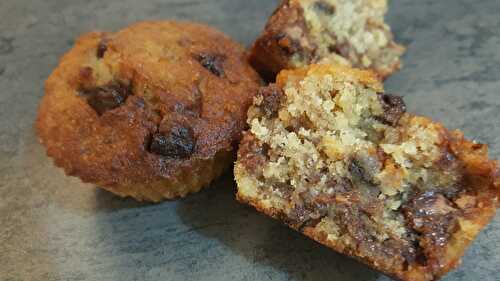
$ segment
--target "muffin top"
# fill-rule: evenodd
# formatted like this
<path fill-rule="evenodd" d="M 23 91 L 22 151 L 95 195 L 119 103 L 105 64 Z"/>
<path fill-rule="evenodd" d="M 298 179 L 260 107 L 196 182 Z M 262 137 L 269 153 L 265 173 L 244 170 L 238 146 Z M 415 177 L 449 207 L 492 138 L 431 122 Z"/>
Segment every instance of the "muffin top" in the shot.
<path fill-rule="evenodd" d="M 188 169 L 196 161 L 213 158 L 217 152 L 232 150 L 234 143 L 238 141 L 245 126 L 246 112 L 261 82 L 259 77 L 244 59 L 244 48 L 220 32 L 209 27 L 195 23 L 168 21 L 149 21 L 135 24 L 116 33 L 93 32 L 83 35 L 63 58 L 46 83 L 46 92 L 40 106 L 37 127 L 41 142 L 46 145 L 49 156 L 69 174 L 79 176 L 82 180 L 106 185 L 139 182 L 143 183 L 155 177 L 169 178 L 180 169 Z"/>

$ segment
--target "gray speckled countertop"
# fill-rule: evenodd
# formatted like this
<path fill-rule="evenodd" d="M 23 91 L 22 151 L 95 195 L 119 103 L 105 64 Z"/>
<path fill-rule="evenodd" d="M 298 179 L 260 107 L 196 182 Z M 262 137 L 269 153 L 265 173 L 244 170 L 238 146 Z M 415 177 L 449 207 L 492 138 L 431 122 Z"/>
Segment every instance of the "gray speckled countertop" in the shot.
<path fill-rule="evenodd" d="M 345 280 L 368 281 L 389 279 L 349 259 L 342 257 L 240 204 L 233 200 L 234 185 L 229 174 L 207 190 L 183 200 L 150 205 L 119 198 L 69 177 L 53 166 L 36 139 L 33 127 L 38 102 L 43 93 L 43 83 L 63 53 L 70 48 L 78 34 L 93 30 L 116 30 L 132 22 L 143 19 L 180 18 L 208 23 L 226 32 L 242 43 L 249 44 L 258 33 L 276 4 L 277 0 L 156 0 L 146 1 L 124 0 L 100 1 L 40 0 L 0 0 L 0 281 L 54 280 L 212 280 L 216 281 L 243 280 Z M 404 95 L 410 110 L 442 121 L 449 127 L 462 129 L 468 136 L 491 145 L 491 156 L 500 159 L 500 0 L 399 0 L 392 2 L 388 19 L 398 39 L 408 46 L 404 69 L 389 79 L 386 85 L 388 91 Z M 500 280 L 500 215 L 491 223 L 467 252 L 462 266 L 447 276 L 444 280 Z"/>

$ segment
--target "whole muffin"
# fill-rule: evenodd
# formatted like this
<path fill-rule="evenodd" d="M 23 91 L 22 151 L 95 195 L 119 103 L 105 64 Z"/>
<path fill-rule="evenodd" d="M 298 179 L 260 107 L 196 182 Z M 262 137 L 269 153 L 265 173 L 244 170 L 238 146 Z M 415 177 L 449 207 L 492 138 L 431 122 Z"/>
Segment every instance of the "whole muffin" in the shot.
<path fill-rule="evenodd" d="M 497 161 L 488 159 L 488 146 L 467 140 L 460 131 L 450 131 L 440 123 L 407 112 L 402 98 L 384 92 L 383 86 L 373 73 L 336 65 L 313 65 L 306 68 L 283 71 L 279 74 L 276 83 L 261 89 L 249 111 L 248 121 L 250 128 L 241 142 L 235 167 L 235 175 L 238 186 L 237 198 L 337 252 L 350 256 L 398 280 L 411 281 L 435 281 L 457 266 L 467 247 L 495 215 L 500 191 L 500 172 Z"/>
<path fill-rule="evenodd" d="M 255 42 L 250 52 L 250 60 L 253 66 L 267 79 L 271 81 L 275 78 L 276 74 L 283 69 L 291 69 L 305 66 L 314 63 L 339 63 L 365 69 L 370 69 L 376 72 L 380 78 L 385 78 L 401 67 L 400 57 L 404 52 L 405 48 L 395 42 L 390 28 L 384 21 L 384 17 L 387 11 L 387 0 L 283 0 L 270 18 L 262 34 Z"/>
<path fill-rule="evenodd" d="M 150 21 L 135 24 L 116 33 L 95 32 L 83 35 L 63 58 L 46 83 L 46 92 L 40 104 L 37 125 L 40 141 L 46 146 L 48 155 L 69 175 L 79 177 L 85 182 L 93 183 L 121 196 L 130 196 L 138 200 L 157 201 L 183 196 L 199 190 L 221 174 L 233 162 L 235 145 L 241 139 L 241 132 L 245 128 L 246 112 L 261 82 L 259 76 L 245 61 L 244 48 L 217 30 L 200 24 L 170 21 Z"/>

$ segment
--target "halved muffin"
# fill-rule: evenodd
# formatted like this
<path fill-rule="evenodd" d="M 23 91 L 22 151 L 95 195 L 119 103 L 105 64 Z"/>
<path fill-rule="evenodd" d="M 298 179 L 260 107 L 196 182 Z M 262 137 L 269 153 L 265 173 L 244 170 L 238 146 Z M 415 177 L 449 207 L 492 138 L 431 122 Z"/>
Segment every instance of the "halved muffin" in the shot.
<path fill-rule="evenodd" d="M 406 113 L 404 102 L 400 97 L 386 93 L 374 73 L 337 65 L 313 65 L 305 68 L 280 72 L 276 83 L 261 89 L 249 111 L 248 123 L 251 128 L 245 135 L 239 149 L 235 172 L 238 187 L 237 198 L 242 202 L 252 205 L 258 210 L 281 221 L 311 238 L 341 253 L 355 258 L 366 264 L 399 280 L 436 280 L 458 265 L 466 247 L 486 224 L 493 218 L 500 189 L 499 173 L 496 162 L 488 159 L 486 145 L 466 140 L 461 132 L 448 130 L 440 124 L 426 118 Z"/>
<path fill-rule="evenodd" d="M 308 65 L 312 63 L 339 63 L 360 68 L 370 69 L 376 72 L 381 78 L 385 78 L 400 68 L 401 64 L 400 56 L 404 53 L 405 48 L 395 42 L 389 26 L 385 23 L 384 18 L 387 11 L 387 0 L 283 0 L 279 6 L 270 18 L 262 34 L 255 42 L 250 51 L 250 60 L 253 66 L 265 77 L 271 81 L 275 78 L 276 74 L 283 69 L 291 69 Z"/>

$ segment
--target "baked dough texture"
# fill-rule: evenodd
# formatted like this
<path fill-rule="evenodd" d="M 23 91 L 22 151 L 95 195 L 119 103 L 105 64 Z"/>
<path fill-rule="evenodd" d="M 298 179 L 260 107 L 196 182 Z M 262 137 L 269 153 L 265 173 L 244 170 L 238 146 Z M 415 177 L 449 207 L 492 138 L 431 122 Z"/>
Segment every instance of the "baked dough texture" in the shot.
<path fill-rule="evenodd" d="M 500 189 L 500 175 L 496 161 L 488 160 L 488 146 L 465 139 L 460 131 L 449 131 L 441 124 L 426 118 L 407 113 L 402 98 L 386 93 L 376 75 L 369 71 L 359 70 L 339 65 L 313 65 L 309 67 L 282 71 L 274 83 L 261 89 L 249 111 L 248 122 L 250 129 L 245 135 L 239 149 L 235 172 L 238 187 L 237 198 L 309 237 L 341 253 L 354 258 L 398 280 L 415 281 L 436 280 L 457 266 L 466 248 L 486 224 L 494 217 Z"/>
<path fill-rule="evenodd" d="M 387 0 L 283 0 L 270 18 L 261 36 L 256 40 L 251 49 L 249 58 L 252 64 L 267 80 L 272 81 L 278 72 L 284 69 L 291 69 L 308 65 L 312 63 L 337 63 L 375 71 L 383 80 L 401 67 L 400 57 L 406 49 L 395 42 L 389 26 L 385 23 L 384 18 L 388 8 Z"/>

